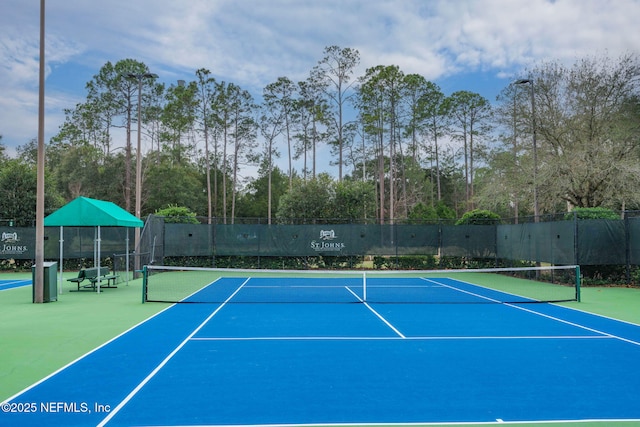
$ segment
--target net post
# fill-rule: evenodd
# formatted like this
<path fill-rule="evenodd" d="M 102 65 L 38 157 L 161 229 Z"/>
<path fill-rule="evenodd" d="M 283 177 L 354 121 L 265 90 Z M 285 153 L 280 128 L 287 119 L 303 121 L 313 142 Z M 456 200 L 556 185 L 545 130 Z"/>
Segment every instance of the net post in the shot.
<path fill-rule="evenodd" d="M 367 284 L 366 275 L 366 271 L 364 271 L 363 274 L 363 302 L 366 302 L 367 300 Z"/>
<path fill-rule="evenodd" d="M 143 305 L 146 301 L 147 291 L 147 280 L 148 276 L 147 267 L 145 264 L 142 269 L 143 278 L 142 287 L 142 301 Z"/>
<path fill-rule="evenodd" d="M 576 280 L 575 278 L 576 290 L 576 300 L 577 302 L 581 302 L 581 285 L 580 266 L 576 264 L 575 268 Z"/>

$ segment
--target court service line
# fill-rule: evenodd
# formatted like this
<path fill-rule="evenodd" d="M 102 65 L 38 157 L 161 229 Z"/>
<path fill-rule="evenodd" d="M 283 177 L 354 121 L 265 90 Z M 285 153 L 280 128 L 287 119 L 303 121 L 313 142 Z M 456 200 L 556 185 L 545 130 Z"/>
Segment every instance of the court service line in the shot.
<path fill-rule="evenodd" d="M 395 333 L 400 337 L 404 339 L 405 338 L 406 338 L 404 334 L 403 334 L 388 321 L 374 309 L 365 301 L 361 298 L 347 286 L 345 286 L 345 289 L 352 294 L 361 302 L 375 315 L 381 320 Z"/>
<path fill-rule="evenodd" d="M 393 341 L 402 339 L 407 340 L 421 341 L 458 340 L 462 341 L 467 340 L 557 340 L 566 339 L 570 340 L 611 339 L 615 338 L 603 335 L 577 335 L 573 336 L 569 335 L 564 336 L 562 335 L 553 336 L 549 336 L 415 336 L 411 337 L 397 336 L 390 336 L 386 337 L 380 336 L 285 336 L 259 337 L 195 337 L 190 340 L 195 341 L 215 341 L 219 342 L 230 341 Z"/>
<path fill-rule="evenodd" d="M 145 378 L 103 419 L 96 427 L 103 427 L 147 384 L 193 337 L 198 332 L 236 295 L 251 278 L 248 278 L 221 304 L 197 327 L 192 332 Z"/>

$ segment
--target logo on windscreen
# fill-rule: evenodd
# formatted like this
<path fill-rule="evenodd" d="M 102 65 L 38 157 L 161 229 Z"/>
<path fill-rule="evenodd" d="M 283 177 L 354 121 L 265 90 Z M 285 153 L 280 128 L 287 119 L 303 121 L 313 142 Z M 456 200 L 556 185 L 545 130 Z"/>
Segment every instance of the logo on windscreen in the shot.
<path fill-rule="evenodd" d="M 17 232 L 3 232 L 1 236 L 1 240 L 0 253 L 6 255 L 17 255 L 22 254 L 28 250 L 26 245 L 21 245 L 17 244 L 20 240 Z"/>
<path fill-rule="evenodd" d="M 336 235 L 334 230 L 320 230 L 320 239 L 323 240 L 332 240 L 336 238 Z"/>
<path fill-rule="evenodd" d="M 345 247 L 345 242 L 331 242 L 339 237 L 336 236 L 335 230 L 320 230 L 320 234 L 319 239 L 321 241 L 313 240 L 311 242 L 311 248 L 317 252 L 334 251 L 341 252 Z"/>
<path fill-rule="evenodd" d="M 18 234 L 17 232 L 10 233 L 6 232 L 2 232 L 2 242 L 9 243 L 15 243 L 19 241 Z"/>

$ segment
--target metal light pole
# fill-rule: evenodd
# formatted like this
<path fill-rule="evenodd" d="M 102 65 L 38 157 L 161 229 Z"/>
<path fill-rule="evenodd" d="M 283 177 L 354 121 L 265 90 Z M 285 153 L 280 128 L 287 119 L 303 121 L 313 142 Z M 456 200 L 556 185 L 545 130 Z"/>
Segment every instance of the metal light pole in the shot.
<path fill-rule="evenodd" d="M 139 220 L 141 217 L 141 191 L 142 187 L 141 164 L 142 155 L 141 148 L 141 107 L 142 87 L 144 79 L 153 79 L 159 77 L 155 74 L 151 73 L 142 73 L 138 74 L 130 73 L 125 76 L 132 80 L 136 80 L 138 83 L 138 119 L 137 140 L 136 163 L 136 185 L 135 208 L 135 215 Z M 140 228 L 136 227 L 135 230 L 135 236 L 134 247 L 135 251 L 140 251 Z M 134 265 L 135 271 L 140 270 L 140 257 L 134 257 Z"/>
<path fill-rule="evenodd" d="M 517 92 L 517 86 L 514 86 L 513 103 L 513 145 L 514 167 L 514 172 L 512 178 L 515 180 L 517 172 L 517 165 L 518 161 L 517 150 Z M 514 195 L 514 214 L 515 224 L 518 224 L 519 216 L 519 212 L 518 197 L 517 190 L 514 190 L 513 197 Z"/>
<path fill-rule="evenodd" d="M 44 238 L 45 176 L 44 164 L 45 158 L 44 129 L 45 125 L 44 121 L 45 117 L 45 0 L 40 0 L 40 40 L 39 63 L 39 96 L 38 119 L 37 163 L 36 214 L 36 232 L 35 265 L 33 303 L 44 303 Z"/>
<path fill-rule="evenodd" d="M 530 89 L 532 114 L 532 124 L 533 146 L 534 165 L 533 174 L 533 182 L 534 186 L 533 190 L 534 200 L 534 221 L 539 223 L 539 206 L 538 199 L 537 176 L 537 139 L 536 120 L 535 101 L 534 82 L 530 79 L 521 79 L 514 82 L 516 85 L 525 84 L 530 84 Z"/>

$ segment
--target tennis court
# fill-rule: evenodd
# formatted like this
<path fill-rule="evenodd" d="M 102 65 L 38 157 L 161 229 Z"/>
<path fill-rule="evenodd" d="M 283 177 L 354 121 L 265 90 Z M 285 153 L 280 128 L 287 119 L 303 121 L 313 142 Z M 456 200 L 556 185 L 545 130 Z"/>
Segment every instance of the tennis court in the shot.
<path fill-rule="evenodd" d="M 212 272 L 196 269 L 192 271 L 166 270 L 148 278 L 147 300 L 176 300 L 189 303 L 168 304 L 163 311 L 3 403 L 0 425 L 303 425 L 481 423 L 543 422 L 589 420 L 640 421 L 640 370 L 634 368 L 640 358 L 640 326 L 547 303 L 532 303 L 529 280 L 521 280 L 523 293 L 509 293 L 470 282 L 474 275 L 459 277 L 424 277 L 419 274 L 366 277 L 362 274 L 338 276 L 298 275 L 264 277 L 239 274 L 212 279 Z M 555 286 L 558 293 L 545 298 L 562 300 L 576 290 L 569 286 Z"/>
<path fill-rule="evenodd" d="M 31 285 L 31 280 L 29 279 L 12 279 L 8 280 L 0 280 L 0 292 L 6 290 L 15 288 L 20 287 L 27 286 Z"/>

